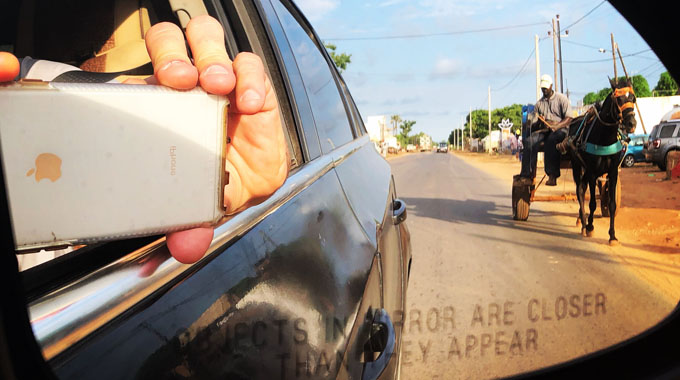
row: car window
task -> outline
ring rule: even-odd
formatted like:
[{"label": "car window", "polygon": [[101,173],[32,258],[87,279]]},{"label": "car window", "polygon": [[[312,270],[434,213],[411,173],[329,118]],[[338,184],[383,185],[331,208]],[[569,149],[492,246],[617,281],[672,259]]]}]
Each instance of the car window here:
[{"label": "car window", "polygon": [[[83,46],[88,46],[87,51],[115,53],[116,44],[113,35],[108,36],[106,32],[113,33],[114,18],[108,13],[114,2],[109,1],[101,4],[101,8],[88,6],[78,10],[79,14],[92,20],[79,27],[76,22],[67,27],[60,27],[57,21],[48,17],[49,12],[63,16],[62,20],[69,20],[79,16],[69,14],[74,9],[52,5],[35,9],[35,18],[44,21],[42,25],[35,25],[30,37],[37,42],[25,38],[7,39],[7,35],[3,35],[0,50],[10,52],[20,57],[26,55],[64,62],[87,71],[102,72],[119,71],[123,68],[132,68],[130,75],[144,77],[154,74],[151,65],[147,63],[138,68],[138,60],[126,61],[122,59],[128,56],[136,57],[147,55],[144,44],[125,45],[126,54],[116,57],[116,66],[109,66],[86,59]],[[302,161],[299,142],[288,106],[284,87],[280,83],[280,77],[273,75],[272,67],[266,66],[268,73],[272,79],[282,110],[282,120],[287,127],[284,132],[290,157],[289,167],[292,172]],[[25,271],[45,263],[56,262],[53,266],[68,265],[68,261],[76,257],[75,252],[87,246],[79,245],[53,250],[17,254],[20,271]],[[153,4],[144,3],[139,9],[131,10],[131,17],[140,19],[139,32],[143,33],[153,24],[164,21],[180,25],[180,18],[171,10],[168,2],[160,1]],[[252,48],[245,37],[235,38],[235,34],[244,34],[242,30],[231,30],[227,28],[225,32],[226,45],[229,56],[233,58],[239,51]],[[130,252],[130,248],[134,249],[134,245],[123,245],[127,251],[117,252],[118,257]],[[89,250],[91,255],[96,255],[99,248]],[[48,272],[62,272],[51,268]],[[269,57],[264,57],[265,66]],[[89,35],[95,28],[97,33]],[[27,31],[27,25],[21,27]],[[120,28],[115,31],[120,32]]]},{"label": "car window", "polygon": [[286,34],[302,76],[314,117],[323,153],[328,152],[352,140],[353,136],[344,104],[334,77],[328,64],[319,46],[285,6],[278,1],[274,1],[273,5]]},{"label": "car window", "polygon": [[676,124],[668,124],[662,126],[659,132],[659,134],[658,138],[666,138],[673,137],[673,134],[676,128]]}]

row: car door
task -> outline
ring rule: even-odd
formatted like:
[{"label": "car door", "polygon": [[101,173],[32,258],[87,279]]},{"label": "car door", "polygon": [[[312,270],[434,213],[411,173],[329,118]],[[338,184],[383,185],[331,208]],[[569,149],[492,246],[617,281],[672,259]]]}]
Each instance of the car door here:
[{"label": "car door", "polygon": [[[333,108],[334,103],[315,103],[304,81],[287,41],[270,5],[236,1],[223,5],[207,1],[206,8],[227,27],[228,41],[233,41],[232,55],[238,51],[253,50],[263,58],[279,99],[293,159],[291,173],[282,188],[264,202],[233,217],[215,230],[215,238],[205,258],[193,265],[182,265],[170,257],[162,238],[154,237],[134,241],[132,245],[108,244],[76,250],[78,258],[111,255],[105,262],[87,263],[69,270],[74,255],[64,256],[50,265],[50,270],[64,271],[64,276],[49,276],[48,280],[38,279],[47,268],[40,266],[21,274],[28,287],[29,314],[36,341],[53,372],[60,378],[264,378],[333,378],[341,372],[354,377],[364,372],[364,346],[372,336],[376,314],[381,322],[383,269],[376,247],[376,231],[369,237],[350,204],[335,168],[368,145],[368,138],[358,136],[348,118],[355,116],[345,108]],[[344,118],[344,125],[318,123],[324,111]],[[379,375],[392,358],[369,367]],[[379,218],[384,217],[389,198],[385,196]],[[331,82],[339,100],[344,104],[336,82]],[[383,190],[387,195],[390,174]]]},{"label": "car door", "polygon": [[[275,0],[262,6],[270,20],[275,17],[279,20],[285,39],[275,31],[279,46],[288,44],[300,73],[313,114],[322,152],[333,157],[335,170],[349,204],[371,246],[377,253],[376,259],[379,266],[379,275],[381,287],[380,302],[372,304],[369,298],[364,299],[360,315],[371,310],[386,310],[379,317],[387,321],[387,332],[394,343],[389,353],[398,352],[401,335],[405,289],[405,279],[404,275],[406,252],[402,247],[400,230],[395,226],[402,223],[405,216],[405,205],[396,199],[393,182],[391,178],[389,165],[377,152],[367,137],[355,104],[316,35],[293,4]],[[397,357],[383,354],[382,348],[376,353],[381,353],[381,359],[367,365],[369,371],[377,376],[382,373],[391,374],[396,371]],[[358,329],[351,335],[347,353],[363,351],[366,339]],[[351,377],[358,376],[362,372],[350,366],[347,370]],[[274,21],[269,21],[273,29],[278,27]]]}]

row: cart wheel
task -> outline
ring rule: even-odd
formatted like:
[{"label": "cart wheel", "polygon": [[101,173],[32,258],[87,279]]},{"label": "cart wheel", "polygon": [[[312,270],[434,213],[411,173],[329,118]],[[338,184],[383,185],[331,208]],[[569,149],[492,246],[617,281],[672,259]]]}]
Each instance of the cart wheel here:
[{"label": "cart wheel", "polygon": [[531,186],[528,180],[517,175],[514,176],[512,192],[512,201],[513,219],[524,221],[528,219],[530,207]]},{"label": "cart wheel", "polygon": [[[609,197],[608,180],[600,182],[598,179],[598,187],[600,191],[600,203],[602,215],[604,217],[610,217],[609,206]],[[621,178],[619,177],[617,181],[616,190],[616,199],[617,209],[615,215],[616,216],[621,205]]]}]

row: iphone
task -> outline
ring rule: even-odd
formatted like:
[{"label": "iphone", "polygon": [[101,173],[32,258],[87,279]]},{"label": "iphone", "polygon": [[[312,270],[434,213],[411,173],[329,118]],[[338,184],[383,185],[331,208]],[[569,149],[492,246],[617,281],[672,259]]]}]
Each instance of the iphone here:
[{"label": "iphone", "polygon": [[224,216],[223,190],[228,181],[224,167],[228,104],[226,97],[207,94],[203,90],[179,91],[160,86],[143,85],[71,83],[54,83],[38,81],[20,81],[0,87],[0,146],[15,241],[18,251],[22,251],[163,233],[200,226],[212,225]]}]

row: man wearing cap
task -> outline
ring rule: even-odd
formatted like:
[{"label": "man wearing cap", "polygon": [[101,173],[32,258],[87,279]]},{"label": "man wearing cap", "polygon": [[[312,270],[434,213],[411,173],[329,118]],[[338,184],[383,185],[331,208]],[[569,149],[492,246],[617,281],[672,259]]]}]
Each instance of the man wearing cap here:
[{"label": "man wearing cap", "polygon": [[556,150],[556,145],[565,139],[567,132],[565,128],[569,126],[572,120],[570,116],[571,112],[569,100],[565,95],[555,92],[552,87],[552,79],[549,75],[545,74],[541,77],[540,84],[543,96],[535,105],[535,112],[547,122],[548,131],[538,133],[534,133],[523,142],[524,150],[522,164],[521,176],[527,178],[533,178],[537,160],[538,149],[541,142],[544,142],[545,162],[545,170],[549,178],[545,185],[550,186],[555,186],[557,179],[560,175],[560,158],[561,154]]}]

